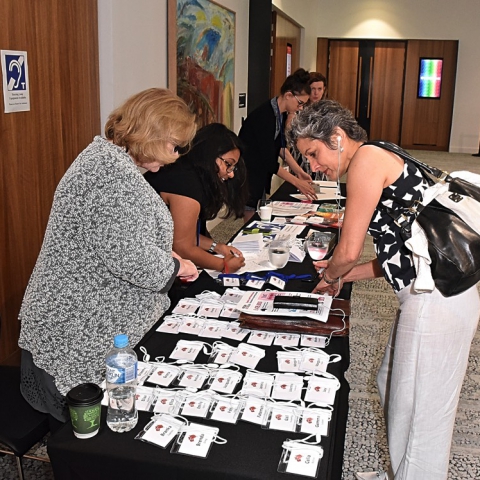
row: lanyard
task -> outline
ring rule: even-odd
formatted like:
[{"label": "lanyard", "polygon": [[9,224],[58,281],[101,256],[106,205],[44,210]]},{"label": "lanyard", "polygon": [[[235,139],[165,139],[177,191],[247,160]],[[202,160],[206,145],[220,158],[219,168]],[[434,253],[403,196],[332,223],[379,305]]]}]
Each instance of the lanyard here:
[{"label": "lanyard", "polygon": [[262,276],[260,275],[248,273],[240,274],[222,274],[218,275],[218,279],[229,278],[238,278],[241,283],[246,283],[250,280],[263,280],[268,282],[272,276],[277,277],[286,282],[290,280],[297,279],[303,280],[312,279],[312,275],[310,274],[295,275],[295,274],[286,275],[273,271],[271,271]]}]

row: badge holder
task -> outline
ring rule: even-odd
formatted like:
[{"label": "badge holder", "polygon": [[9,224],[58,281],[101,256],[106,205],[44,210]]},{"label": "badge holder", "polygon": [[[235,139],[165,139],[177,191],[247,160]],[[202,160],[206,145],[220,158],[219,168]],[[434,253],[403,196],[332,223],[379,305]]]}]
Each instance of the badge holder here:
[{"label": "badge holder", "polygon": [[330,337],[306,334],[302,334],[301,337],[300,342],[301,346],[307,347],[324,348],[329,344],[327,343]]},{"label": "badge holder", "polygon": [[150,375],[153,370],[154,366],[150,363],[142,362],[143,361],[138,361],[137,366],[137,379],[138,385],[143,385],[143,384]]},{"label": "badge holder", "polygon": [[192,298],[185,298],[180,300],[174,308],[173,307],[172,313],[177,314],[194,314],[200,306],[200,301],[196,299]]},{"label": "badge holder", "polygon": [[177,334],[179,333],[179,329],[183,322],[183,317],[180,315],[173,314],[171,315],[165,316],[163,321],[160,325],[155,331],[162,333]]},{"label": "badge holder", "polygon": [[180,412],[182,416],[190,416],[202,418],[206,418],[212,401],[212,394],[204,391],[195,393],[188,392],[184,391],[185,392],[178,392],[177,397],[180,402]]},{"label": "badge holder", "polygon": [[255,346],[244,343],[240,343],[236,349],[232,353],[229,361],[238,365],[248,368],[256,368],[260,360],[265,357],[265,350]]},{"label": "badge holder", "polygon": [[300,376],[293,373],[284,373],[280,374],[276,374],[271,395],[272,398],[276,400],[289,401],[297,401],[301,399],[304,382],[303,376]]},{"label": "badge holder", "polygon": [[[284,431],[291,432],[296,432],[298,422],[301,413],[298,405],[292,402],[275,402],[268,406],[266,417],[267,419],[266,423],[262,427],[263,429]],[[305,404],[301,401],[302,409]]]},{"label": "badge holder", "polygon": [[277,356],[278,372],[284,372],[297,373],[304,371],[300,369],[300,365],[302,360],[302,351],[277,351]]},{"label": "badge holder", "polygon": [[182,322],[179,328],[179,333],[184,333],[188,334],[197,335],[201,332],[206,321],[206,319],[202,317],[198,317],[197,315],[182,315]]},{"label": "badge holder", "polygon": [[232,353],[235,349],[235,347],[223,342],[218,341],[213,343],[212,350],[211,354],[208,360],[208,364],[218,364],[220,365],[227,364]]},{"label": "badge holder", "polygon": [[169,387],[172,383],[181,372],[180,367],[169,363],[159,362],[154,364],[149,376],[145,380],[146,382],[164,387]]},{"label": "badge holder", "polygon": [[261,397],[270,397],[273,385],[275,378],[275,374],[271,373],[260,372],[255,370],[249,369],[246,373],[244,378],[242,387],[240,393],[246,395],[250,395],[252,394]]},{"label": "badge holder", "polygon": [[288,439],[282,444],[283,451],[279,463],[277,471],[283,473],[293,474],[315,478],[317,477],[321,460],[323,456],[323,449],[321,446],[311,443],[306,442],[306,439],[297,441]]},{"label": "badge holder", "polygon": [[300,334],[277,333],[273,344],[277,346],[286,346],[297,347],[299,343],[300,338]]},{"label": "badge holder", "polygon": [[142,386],[137,386],[135,396],[135,406],[137,410],[149,412],[152,408],[153,403],[155,400],[155,389],[150,387]]},{"label": "badge holder", "polygon": [[218,436],[219,429],[217,428],[194,423],[190,423],[189,425],[181,427],[180,431],[171,449],[171,453],[207,458],[210,450],[213,443],[220,444],[226,444],[227,440]]},{"label": "badge holder", "polygon": [[222,338],[223,333],[226,329],[226,323],[223,321],[207,319],[204,324],[202,329],[198,334],[198,336],[202,337],[218,339]]},{"label": "badge holder", "polygon": [[240,416],[240,420],[262,426],[266,424],[267,418],[267,412],[269,404],[274,401],[266,397],[258,397],[254,395],[248,395],[244,397],[245,402],[245,406]]},{"label": "badge holder", "polygon": [[252,344],[266,346],[271,346],[274,339],[275,339],[276,335],[275,333],[262,331],[251,331],[249,338],[247,341],[248,344]]},{"label": "badge holder", "polygon": [[228,368],[226,365],[219,368],[211,369],[210,373],[210,377],[208,381],[208,389],[222,394],[232,394],[237,385],[242,379],[242,374],[239,370],[239,367],[236,365],[231,365],[232,369]]},{"label": "badge holder", "polygon": [[329,363],[337,363],[342,359],[341,355],[336,354],[330,355],[322,350],[315,348],[307,348],[302,350],[302,360],[299,367],[302,371],[313,374],[320,373],[325,373],[327,369]]},{"label": "badge holder", "polygon": [[206,366],[202,365],[190,364],[180,366],[181,373],[173,380],[173,385],[175,386],[187,388],[188,387],[200,390],[204,385],[208,379],[210,375],[210,371]]},{"label": "badge holder", "polygon": [[224,303],[216,299],[209,298],[205,298],[200,301],[200,306],[197,313],[198,315],[207,317],[208,318],[218,318],[223,309]]},{"label": "badge holder", "polygon": [[331,405],[320,403],[313,403],[303,410],[300,420],[297,426],[297,433],[303,433],[318,436],[329,436],[330,422],[332,416],[333,408]]},{"label": "badge holder", "polygon": [[309,377],[307,387],[305,394],[304,400],[308,402],[319,403],[317,402],[325,403],[329,405],[333,405],[335,401],[335,396],[341,385],[338,379],[334,375],[325,372],[325,373],[316,374]]},{"label": "badge holder", "polygon": [[166,414],[176,415],[180,412],[181,402],[177,395],[180,389],[171,389],[169,390],[156,387],[155,392],[155,398],[153,406],[153,412],[157,414],[163,413]]},{"label": "badge holder", "polygon": [[228,325],[227,330],[223,333],[223,337],[235,340],[241,341],[250,333],[250,329],[245,329],[240,327],[238,322],[230,322]]},{"label": "badge holder", "polygon": [[174,418],[174,416],[166,414],[160,414],[152,417],[151,421],[143,429],[135,438],[136,439],[159,447],[165,449],[175,437],[183,426],[188,425],[189,421],[181,417]]},{"label": "badge holder", "polygon": [[208,351],[207,346],[211,347],[211,345],[205,342],[199,341],[179,340],[177,344],[172,352],[169,357],[170,358],[178,360],[185,360],[189,361],[194,362],[200,351],[209,356],[211,352]]},{"label": "badge holder", "polygon": [[235,395],[234,396],[215,394],[208,414],[208,419],[232,424],[236,424],[245,407],[245,400]]}]

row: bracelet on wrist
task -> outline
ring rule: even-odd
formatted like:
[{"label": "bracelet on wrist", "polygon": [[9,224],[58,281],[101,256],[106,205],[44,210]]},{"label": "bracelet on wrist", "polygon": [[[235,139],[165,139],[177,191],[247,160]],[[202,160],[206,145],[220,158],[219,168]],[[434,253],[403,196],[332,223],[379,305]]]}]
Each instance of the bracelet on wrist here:
[{"label": "bracelet on wrist", "polygon": [[209,253],[214,253],[215,251],[216,245],[217,247],[217,242],[213,241],[209,249],[208,250]]},{"label": "bracelet on wrist", "polygon": [[329,285],[332,285],[338,282],[341,278],[342,277],[338,277],[333,279],[329,279],[326,274],[326,270],[321,273],[320,280],[322,280]]},{"label": "bracelet on wrist", "polygon": [[223,268],[222,273],[228,274],[229,272],[228,265],[225,259],[223,259]]}]

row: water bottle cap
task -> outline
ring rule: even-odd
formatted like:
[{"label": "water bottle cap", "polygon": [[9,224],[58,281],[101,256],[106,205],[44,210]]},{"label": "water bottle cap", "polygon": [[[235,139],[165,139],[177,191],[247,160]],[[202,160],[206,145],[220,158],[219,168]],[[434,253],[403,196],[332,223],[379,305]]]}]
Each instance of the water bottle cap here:
[{"label": "water bottle cap", "polygon": [[124,334],[119,334],[114,337],[114,347],[118,348],[122,348],[128,345],[129,343],[128,335]]}]

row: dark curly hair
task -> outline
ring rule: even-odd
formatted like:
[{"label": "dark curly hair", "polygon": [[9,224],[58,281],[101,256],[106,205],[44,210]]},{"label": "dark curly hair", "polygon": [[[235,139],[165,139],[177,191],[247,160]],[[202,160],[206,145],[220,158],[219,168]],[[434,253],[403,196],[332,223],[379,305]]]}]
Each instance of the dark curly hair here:
[{"label": "dark curly hair", "polygon": [[[225,219],[233,214],[238,218],[242,217],[248,194],[246,170],[242,155],[244,148],[238,136],[224,125],[219,123],[212,123],[200,129],[194,138],[189,151],[177,160],[177,164],[184,163],[195,171],[202,184],[206,203],[202,206],[203,220],[211,220],[217,216],[223,205],[226,205]],[[222,181],[218,176],[219,170],[216,159],[234,149],[240,150],[240,157],[236,167],[234,177],[226,181]]]}]

